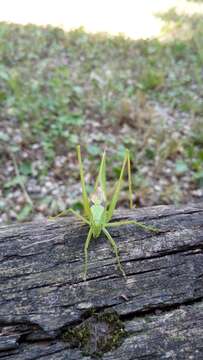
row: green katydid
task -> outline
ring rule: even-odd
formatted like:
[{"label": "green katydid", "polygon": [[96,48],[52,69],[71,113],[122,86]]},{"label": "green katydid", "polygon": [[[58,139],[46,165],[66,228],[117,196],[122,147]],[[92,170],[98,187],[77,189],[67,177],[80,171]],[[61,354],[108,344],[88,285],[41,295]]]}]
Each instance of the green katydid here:
[{"label": "green katydid", "polygon": [[84,212],[83,216],[71,208],[70,208],[60,213],[51,219],[64,215],[68,212],[72,213],[84,223],[88,225],[89,229],[84,246],[84,254],[85,258],[84,267],[84,280],[86,280],[88,261],[88,248],[92,238],[98,238],[103,231],[110,244],[117,258],[118,267],[125,278],[126,276],[120,261],[118,248],[115,242],[106,228],[132,224],[136,225],[146,230],[153,231],[157,231],[158,229],[133,220],[128,220],[111,222],[112,217],[117,204],[123,180],[124,172],[127,164],[130,209],[133,205],[132,196],[132,188],[131,171],[129,150],[126,150],[119,178],[116,184],[110,203],[108,204],[106,186],[106,154],[104,152],[102,157],[98,175],[95,182],[94,191],[89,200],[85,184],[83,166],[81,156],[80,144],[77,147],[77,152],[82,190],[82,197]]}]

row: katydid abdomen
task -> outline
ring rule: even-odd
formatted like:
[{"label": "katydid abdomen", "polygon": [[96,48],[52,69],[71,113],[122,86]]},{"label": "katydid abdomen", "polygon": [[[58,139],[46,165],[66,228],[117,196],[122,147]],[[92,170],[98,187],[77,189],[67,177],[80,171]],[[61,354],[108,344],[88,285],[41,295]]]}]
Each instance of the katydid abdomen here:
[{"label": "katydid abdomen", "polygon": [[104,217],[105,212],[105,208],[102,205],[98,204],[95,204],[90,207],[91,212],[91,222],[93,234],[93,237],[98,237],[100,234],[105,221],[105,215]]}]

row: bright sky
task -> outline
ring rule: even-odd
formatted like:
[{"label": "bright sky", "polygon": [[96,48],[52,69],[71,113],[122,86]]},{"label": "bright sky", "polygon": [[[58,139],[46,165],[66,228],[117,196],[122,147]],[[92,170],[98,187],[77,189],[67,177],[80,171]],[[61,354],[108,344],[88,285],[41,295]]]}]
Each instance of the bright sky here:
[{"label": "bright sky", "polygon": [[6,21],[24,24],[31,23],[42,25],[49,24],[60,26],[67,30],[83,26],[87,31],[94,32],[100,31],[115,34],[121,32],[133,38],[144,38],[159,35],[162,24],[160,20],[154,15],[158,12],[164,12],[175,6],[179,12],[194,13],[194,12],[203,13],[203,4],[194,3],[186,0],[94,0],[0,0],[0,21]]}]

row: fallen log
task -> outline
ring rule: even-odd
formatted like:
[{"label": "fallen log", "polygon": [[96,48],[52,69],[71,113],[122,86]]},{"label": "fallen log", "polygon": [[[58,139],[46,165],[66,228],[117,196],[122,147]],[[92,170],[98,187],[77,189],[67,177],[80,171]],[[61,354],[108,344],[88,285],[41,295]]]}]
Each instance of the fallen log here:
[{"label": "fallen log", "polygon": [[77,360],[81,359],[88,360],[98,356],[105,360],[142,359],[203,359],[203,353],[203,228],[203,207],[199,205],[177,207],[171,206],[160,206],[129,211],[116,212],[115,220],[134,219],[159,228],[159,233],[147,232],[140,228],[132,225],[109,229],[119,247],[121,259],[127,278],[123,278],[118,271],[115,257],[104,236],[92,240],[89,250],[88,277],[85,283],[82,278],[84,262],[83,248],[88,228],[72,217],[61,218],[54,221],[34,222],[0,227],[0,359],[19,360],[43,359],[56,360],[60,359]]}]

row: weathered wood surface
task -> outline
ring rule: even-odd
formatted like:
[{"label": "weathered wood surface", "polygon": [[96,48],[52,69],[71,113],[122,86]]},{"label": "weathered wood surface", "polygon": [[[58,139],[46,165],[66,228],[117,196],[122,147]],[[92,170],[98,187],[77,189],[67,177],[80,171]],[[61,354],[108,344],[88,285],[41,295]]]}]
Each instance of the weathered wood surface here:
[{"label": "weathered wood surface", "polygon": [[[203,253],[203,207],[199,205],[177,207],[161,206],[117,213],[116,219],[130,218],[152,224],[161,230],[158,234],[146,232],[132,225],[111,229],[111,233],[119,246],[122,263],[127,275],[127,279],[122,278],[117,270],[115,257],[104,237],[92,241],[89,252],[89,269],[87,281],[82,281],[83,261],[83,245],[88,229],[72,217],[60,219],[56,221],[38,222],[0,227],[0,359],[20,360],[37,359],[57,360],[61,359],[76,360],[82,359],[90,360],[99,347],[104,360],[161,359],[203,359]],[[86,344],[80,332],[87,328],[91,331],[86,336]],[[75,343],[69,335],[76,331],[80,336]],[[117,330],[112,333],[113,321],[118,316]],[[115,340],[115,348],[110,347]],[[103,346],[108,342],[108,347]]]}]

